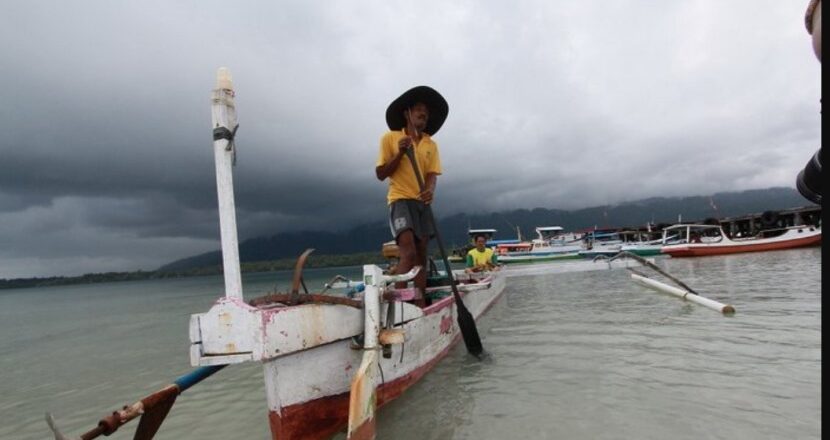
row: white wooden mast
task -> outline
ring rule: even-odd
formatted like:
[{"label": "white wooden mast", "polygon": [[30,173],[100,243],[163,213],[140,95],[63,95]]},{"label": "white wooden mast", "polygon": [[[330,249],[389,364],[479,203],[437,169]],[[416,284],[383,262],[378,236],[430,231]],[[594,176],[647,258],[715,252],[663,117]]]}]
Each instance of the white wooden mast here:
[{"label": "white wooden mast", "polygon": [[235,161],[235,145],[233,141],[233,136],[236,132],[237,122],[234,99],[235,94],[230,73],[227,68],[222,67],[217,70],[217,80],[216,87],[212,92],[212,120],[218,201],[220,223],[221,243],[226,297],[243,298],[241,278],[234,197],[232,168]]}]

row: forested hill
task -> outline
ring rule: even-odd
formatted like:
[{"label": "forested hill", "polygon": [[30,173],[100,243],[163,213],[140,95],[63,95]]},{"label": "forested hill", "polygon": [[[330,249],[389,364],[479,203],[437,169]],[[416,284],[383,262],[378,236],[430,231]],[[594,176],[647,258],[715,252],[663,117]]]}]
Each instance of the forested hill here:
[{"label": "forested hill", "polygon": [[[536,226],[560,226],[569,231],[598,227],[630,227],[643,226],[648,222],[674,224],[680,215],[684,221],[691,221],[736,216],[811,205],[793,188],[778,188],[720,193],[714,195],[671,198],[652,198],[614,205],[600,206],[570,211],[547,208],[523,209],[485,214],[459,214],[439,219],[439,227],[446,246],[452,248],[467,243],[467,228],[493,228],[499,231],[496,238],[515,238],[517,227],[526,238],[532,238]],[[315,254],[335,255],[362,252],[380,251],[382,243],[391,239],[387,222],[378,222],[360,225],[344,232],[308,231],[281,233],[273,236],[248,239],[240,244],[240,258],[242,262],[264,261],[298,256],[305,248],[316,248]],[[221,264],[221,251],[215,251],[179,260],[162,266],[158,271],[176,271]]]}]

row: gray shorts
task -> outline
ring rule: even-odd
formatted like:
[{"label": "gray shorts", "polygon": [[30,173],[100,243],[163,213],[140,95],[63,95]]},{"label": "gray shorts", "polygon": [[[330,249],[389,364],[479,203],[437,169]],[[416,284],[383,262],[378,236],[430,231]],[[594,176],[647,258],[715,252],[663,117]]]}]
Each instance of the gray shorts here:
[{"label": "gray shorts", "polygon": [[418,240],[429,239],[435,235],[427,210],[427,205],[418,200],[408,199],[394,201],[390,206],[390,227],[392,234],[397,242],[399,234],[407,229],[411,229]]}]

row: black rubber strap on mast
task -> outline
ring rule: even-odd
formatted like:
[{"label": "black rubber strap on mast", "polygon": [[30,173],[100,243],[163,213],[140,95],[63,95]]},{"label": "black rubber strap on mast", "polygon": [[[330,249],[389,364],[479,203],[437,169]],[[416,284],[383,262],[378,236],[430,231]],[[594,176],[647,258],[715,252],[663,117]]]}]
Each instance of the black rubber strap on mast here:
[{"label": "black rubber strap on mast", "polygon": [[222,126],[218,127],[213,130],[213,140],[215,141],[223,139],[228,140],[228,143],[225,149],[227,151],[233,151],[233,158],[232,162],[235,166],[236,162],[236,152],[234,140],[237,131],[239,127],[238,123],[231,131],[226,127]]},{"label": "black rubber strap on mast", "polygon": [[222,126],[218,127],[213,130],[213,139],[214,141],[218,140],[225,139],[229,141],[229,143],[233,143],[236,133],[239,127],[238,123],[232,130],[231,130],[226,127]]}]

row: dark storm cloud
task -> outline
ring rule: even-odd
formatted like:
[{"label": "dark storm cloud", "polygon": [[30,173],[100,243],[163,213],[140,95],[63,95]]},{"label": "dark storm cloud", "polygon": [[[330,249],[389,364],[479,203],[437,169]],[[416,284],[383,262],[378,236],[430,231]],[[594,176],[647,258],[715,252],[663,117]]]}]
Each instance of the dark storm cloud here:
[{"label": "dark storm cloud", "polygon": [[217,66],[228,66],[234,76],[240,125],[235,183],[239,236],[245,238],[296,229],[346,228],[361,221],[383,221],[385,185],[374,178],[374,166],[386,105],[411,85],[428,84],[442,92],[450,103],[450,116],[438,136],[444,168],[435,209],[440,215],[538,206],[569,209],[656,196],[688,195],[793,184],[795,175],[819,144],[819,65],[812,54],[802,19],[807,3],[747,2],[566,2],[341,2],[233,2],[21,2],[7,8],[0,20],[0,79],[0,235],[0,278],[148,268],[219,246],[209,100]]}]

